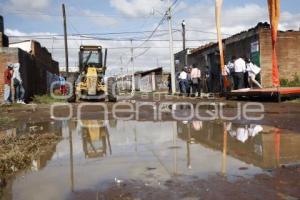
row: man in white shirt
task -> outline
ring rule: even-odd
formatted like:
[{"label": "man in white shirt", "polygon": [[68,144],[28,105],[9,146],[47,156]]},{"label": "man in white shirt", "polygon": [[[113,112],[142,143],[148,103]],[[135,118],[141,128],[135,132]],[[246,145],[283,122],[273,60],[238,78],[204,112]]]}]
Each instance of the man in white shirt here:
[{"label": "man in white shirt", "polygon": [[241,58],[237,58],[239,59],[235,59],[234,64],[234,72],[235,70],[234,74],[235,84],[235,89],[241,89],[245,87],[244,81],[245,82],[244,78],[244,74],[246,71],[246,62]]},{"label": "man in white shirt", "polygon": [[179,78],[179,83],[180,93],[183,94],[187,94],[188,81],[187,78],[188,80],[188,75],[186,71],[187,68],[185,68],[187,67],[183,68],[179,75],[178,80]]},{"label": "man in white shirt", "polygon": [[183,70],[182,70],[179,75],[179,79],[182,80],[187,80],[187,73]]}]

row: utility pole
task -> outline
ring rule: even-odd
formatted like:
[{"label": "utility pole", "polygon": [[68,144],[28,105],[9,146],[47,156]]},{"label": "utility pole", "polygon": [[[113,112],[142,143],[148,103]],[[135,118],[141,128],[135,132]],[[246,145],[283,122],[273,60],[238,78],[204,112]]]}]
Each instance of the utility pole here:
[{"label": "utility pole", "polygon": [[172,94],[175,94],[176,92],[175,72],[174,57],[173,46],[173,42],[172,25],[172,16],[170,0],[168,0],[168,8],[167,15],[168,13],[169,30],[169,41],[170,53],[170,57],[171,75],[171,80]]},{"label": "utility pole", "polygon": [[182,24],[182,30],[183,44],[183,51],[187,50],[186,49],[186,32],[185,27],[186,25],[185,20],[183,20],[181,26]]},{"label": "utility pole", "polygon": [[67,79],[69,74],[69,69],[68,54],[68,50],[67,35],[67,26],[66,17],[65,6],[66,5],[62,4],[63,19],[64,31],[64,37],[65,53],[65,58],[66,74]]},{"label": "utility pole", "polygon": [[186,24],[184,19],[182,22],[182,30],[183,44],[184,59],[184,66],[188,65],[187,64],[187,58],[186,43],[186,30],[185,28]]},{"label": "utility pole", "polygon": [[124,82],[123,77],[124,79],[123,74],[123,60],[122,56],[120,56],[121,70],[121,76],[122,86],[122,90],[124,90]]},{"label": "utility pole", "polygon": [[134,94],[135,90],[135,84],[134,69],[134,62],[133,47],[133,41],[131,38],[131,57],[132,71],[132,94]]}]

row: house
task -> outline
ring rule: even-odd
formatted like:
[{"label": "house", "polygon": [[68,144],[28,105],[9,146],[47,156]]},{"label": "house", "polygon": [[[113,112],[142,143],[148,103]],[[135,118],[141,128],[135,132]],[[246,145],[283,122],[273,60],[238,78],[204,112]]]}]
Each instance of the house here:
[{"label": "house", "polygon": [[[260,23],[255,27],[234,35],[228,38],[223,39],[225,62],[227,63],[233,56],[240,57],[248,57],[257,65],[261,67],[261,72],[258,78],[263,87],[272,87],[272,64],[271,31],[269,23]],[[280,79],[285,79],[292,80],[296,74],[300,72],[300,56],[300,31],[279,31],[278,34],[277,53],[279,64],[279,69]],[[211,74],[213,90],[215,92],[220,91],[220,78],[219,49],[217,43],[211,43],[189,51],[188,50],[187,55],[178,52],[175,56],[176,71],[179,72],[183,67],[184,63],[182,62],[183,56],[187,56],[187,64],[197,64],[200,69],[203,70],[207,69]]]},{"label": "house", "polygon": [[145,71],[137,72],[135,74],[135,88],[137,91],[146,92],[152,92],[157,91],[161,88],[157,87],[160,85],[162,78],[163,71],[162,67],[159,67],[157,68]]},{"label": "house", "polygon": [[[46,48],[41,46],[39,42],[32,40],[27,40],[25,41],[17,42],[9,44],[9,46],[3,43],[0,47],[0,98],[3,99],[3,87],[4,83],[3,74],[8,64],[16,63],[20,63],[20,71],[25,91],[25,99],[29,100],[32,96],[37,95],[47,94],[52,81],[58,77],[59,73],[59,63],[53,60],[51,55]],[[3,19],[4,18],[0,17],[0,31],[4,29],[3,27]],[[0,35],[4,35],[2,31]]]}]

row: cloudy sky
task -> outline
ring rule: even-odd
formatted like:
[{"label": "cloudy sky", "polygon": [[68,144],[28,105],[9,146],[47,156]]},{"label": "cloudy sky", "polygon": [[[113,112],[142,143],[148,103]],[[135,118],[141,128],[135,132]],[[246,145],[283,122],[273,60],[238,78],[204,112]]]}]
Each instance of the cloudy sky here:
[{"label": "cloudy sky", "polygon": [[[6,34],[11,36],[10,42],[31,39],[39,40],[52,53],[55,60],[59,61],[60,67],[64,67],[64,62],[63,27],[61,8],[61,4],[65,2],[67,14],[69,41],[70,66],[74,69],[78,62],[78,49],[81,44],[96,44],[108,49],[108,60],[109,74],[120,74],[121,70],[130,72],[132,68],[130,62],[130,56],[131,38],[133,42],[135,61],[135,70],[140,70],[163,66],[165,70],[169,70],[169,63],[168,22],[162,19],[167,7],[167,0],[48,0],[0,0],[0,14],[4,16]],[[214,0],[177,0],[173,7],[173,21],[174,51],[178,53],[182,48],[180,29],[182,20],[186,20],[187,38],[187,47],[193,48],[209,42],[216,41],[214,18]],[[259,22],[268,21],[267,0],[224,0],[222,18],[222,30],[225,37],[255,26]],[[300,26],[300,9],[295,0],[281,0],[282,14],[280,25],[281,30],[298,30]],[[176,0],[170,0],[172,4]],[[157,26],[157,32],[153,33]]]}]

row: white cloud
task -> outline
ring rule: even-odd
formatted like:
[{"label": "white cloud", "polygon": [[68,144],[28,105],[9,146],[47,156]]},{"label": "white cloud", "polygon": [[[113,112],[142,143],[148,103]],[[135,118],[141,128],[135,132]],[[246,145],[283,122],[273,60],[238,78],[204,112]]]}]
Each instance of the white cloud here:
[{"label": "white cloud", "polygon": [[22,32],[16,29],[11,29],[7,28],[9,29],[5,29],[5,34],[9,36],[21,36],[36,35],[48,35],[46,36],[56,35],[56,33],[46,32],[31,32],[30,34],[28,33]]},{"label": "white cloud", "polygon": [[154,9],[155,10],[162,11],[162,8],[165,8],[165,2],[164,2],[160,0],[110,0],[110,2],[111,6],[118,10],[120,12],[128,16],[133,17],[141,17],[146,16],[152,13]]},{"label": "white cloud", "polygon": [[18,10],[16,11],[20,10],[24,11],[25,9],[27,12],[34,11],[42,11],[49,7],[51,3],[51,0],[35,0],[37,1],[29,0],[9,0],[6,5],[6,9],[13,10],[13,11]]},{"label": "white cloud", "polygon": [[118,25],[118,20],[115,19],[115,18],[108,16],[105,15],[99,12],[92,11],[87,9],[88,10],[84,10],[79,14],[82,14],[82,17],[87,17],[84,19],[87,19],[94,23],[95,24],[99,26],[110,26],[112,27]]},{"label": "white cloud", "polygon": [[[235,6],[223,8],[222,13],[222,29],[224,33],[234,34],[244,30],[246,30],[257,25],[260,22],[269,22],[268,8],[255,4],[246,4],[242,6]],[[214,5],[209,4],[199,5],[201,4],[188,8],[188,16],[186,20],[189,25],[193,27],[196,27],[201,30],[215,31],[215,12]],[[283,11],[281,15],[280,22],[280,28],[283,30],[292,29],[297,30],[299,25],[300,17],[300,13],[296,14],[293,14],[289,12]],[[204,10],[206,12],[200,12]]]}]

